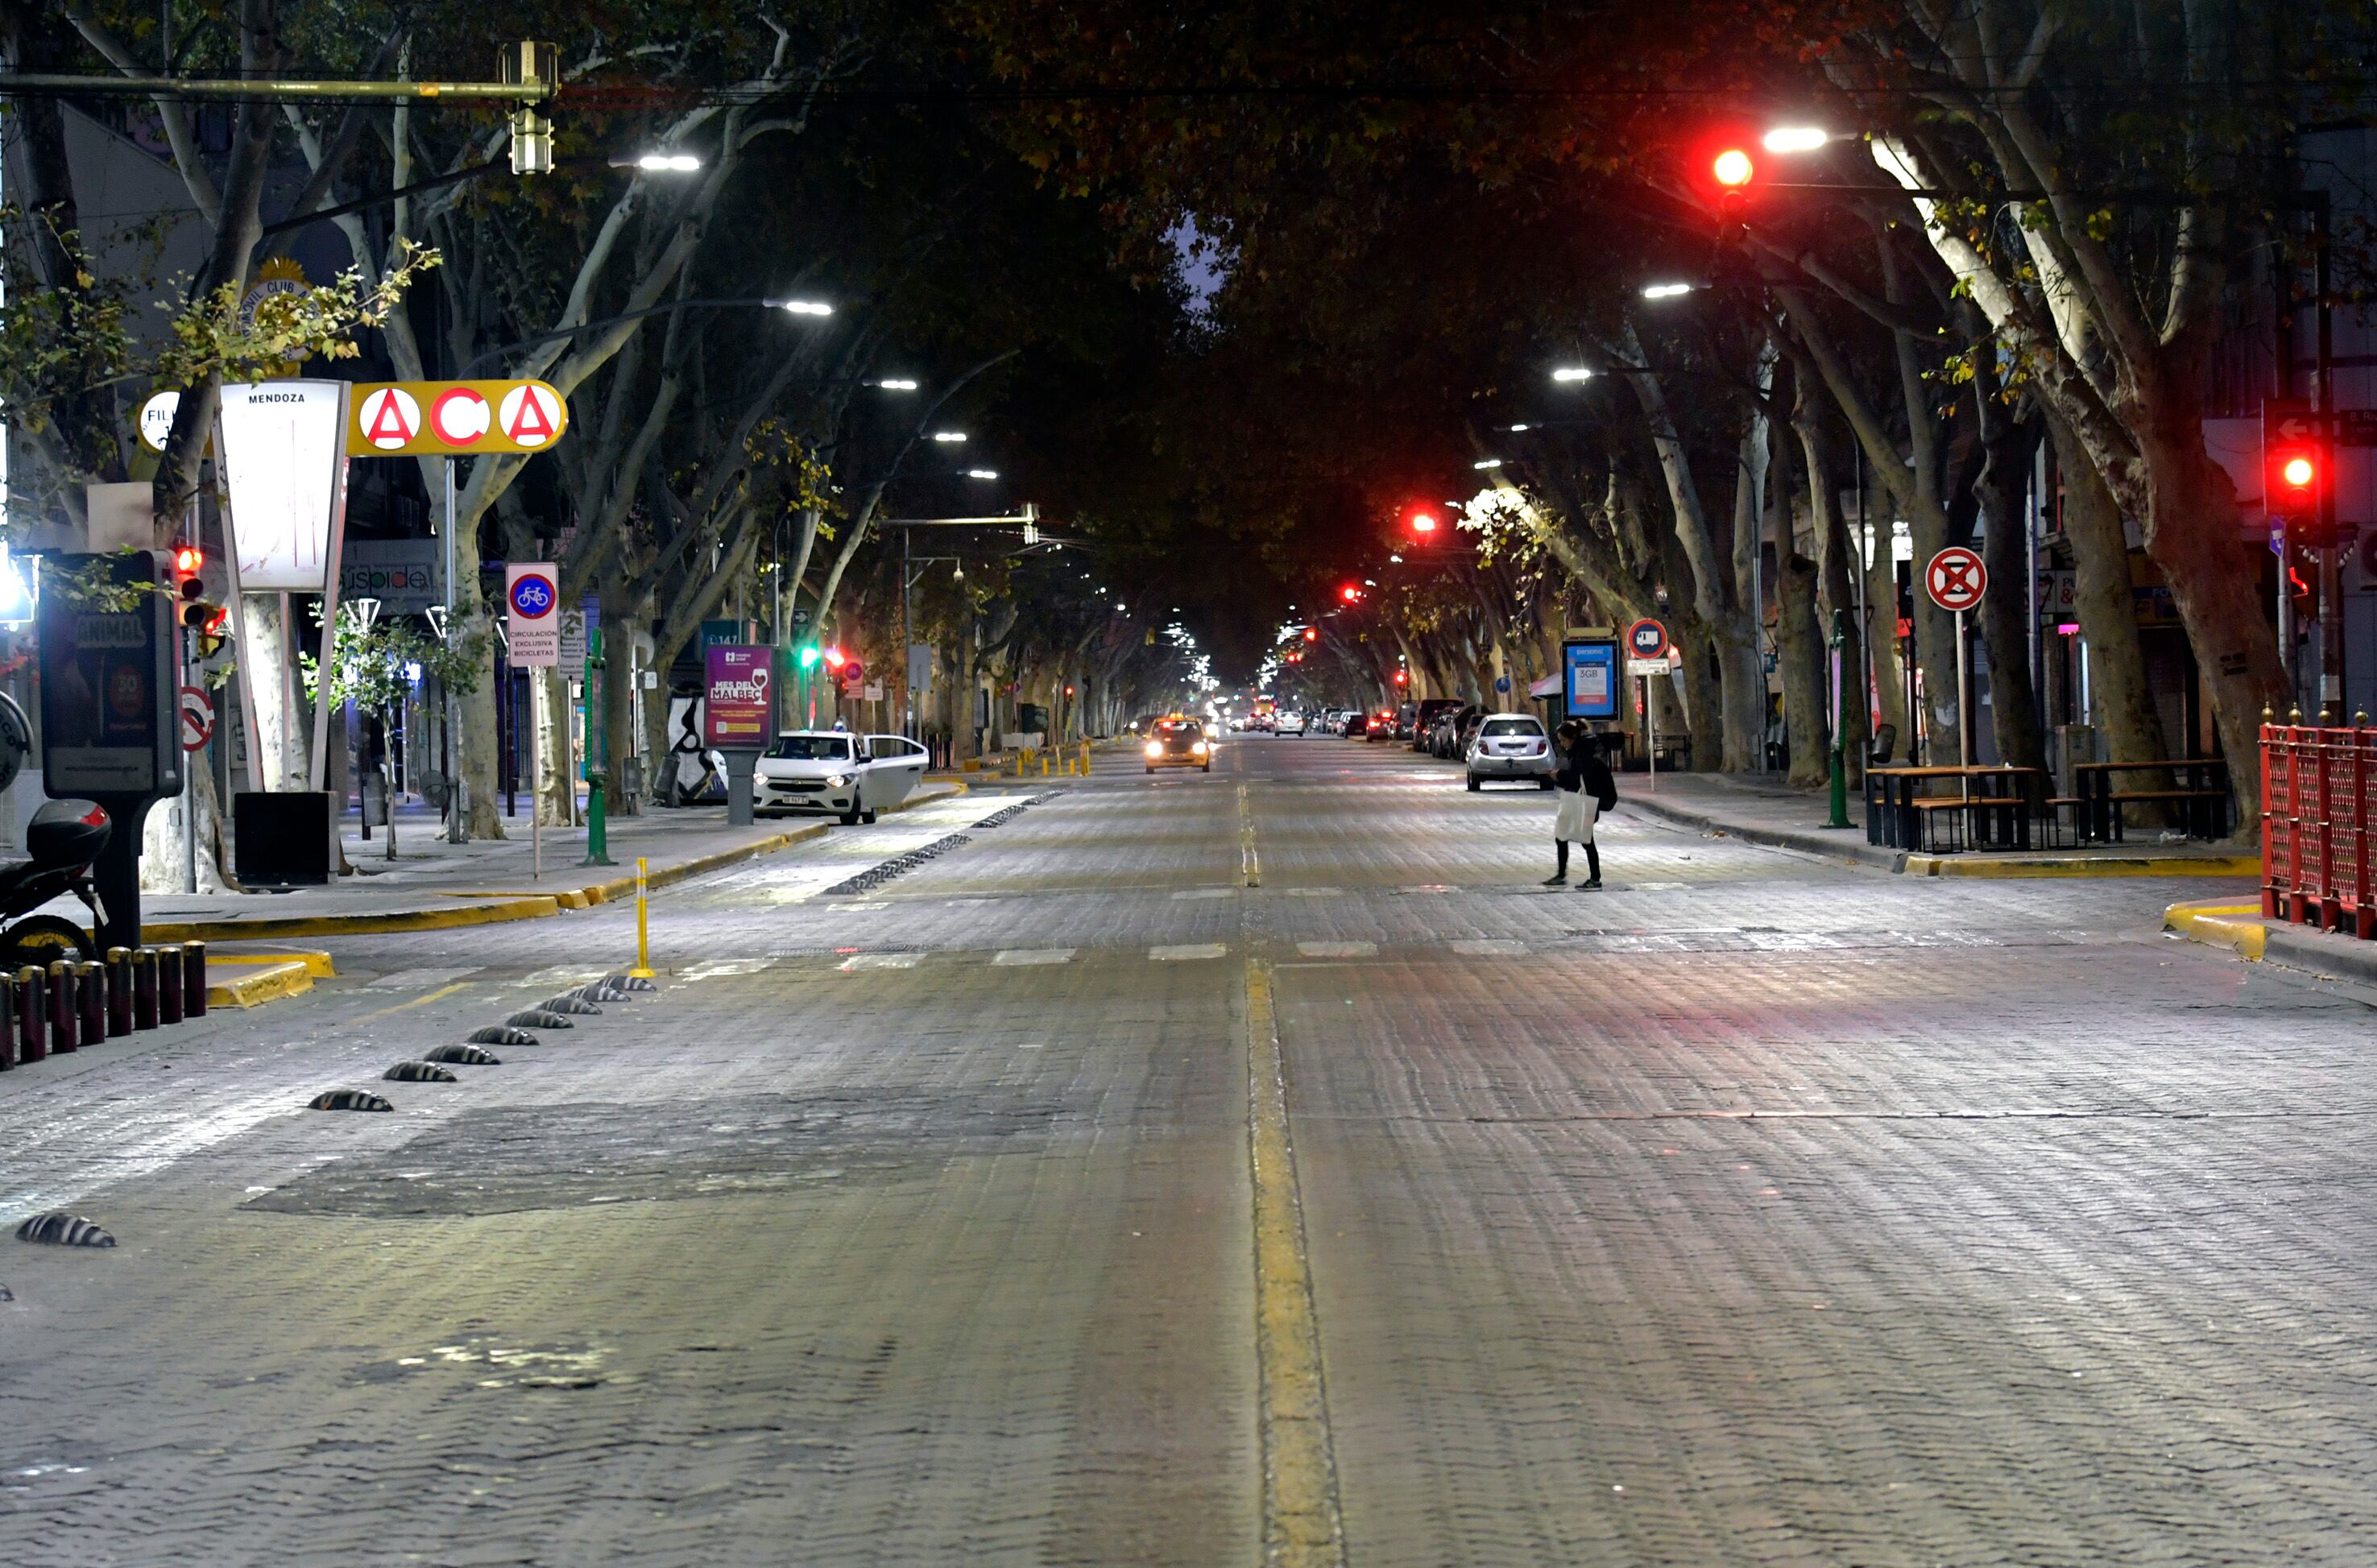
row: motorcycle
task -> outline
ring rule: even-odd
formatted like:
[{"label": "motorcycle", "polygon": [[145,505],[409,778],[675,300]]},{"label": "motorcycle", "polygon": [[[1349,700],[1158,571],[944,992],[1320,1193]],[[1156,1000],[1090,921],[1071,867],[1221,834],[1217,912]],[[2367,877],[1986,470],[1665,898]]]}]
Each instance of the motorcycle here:
[{"label": "motorcycle", "polygon": [[95,961],[102,956],[92,932],[57,915],[28,913],[70,892],[90,910],[94,931],[105,919],[91,875],[91,866],[112,834],[112,822],[104,808],[90,802],[54,801],[35,811],[25,834],[30,859],[0,868],[0,968],[10,971],[26,965],[41,967],[62,957]]}]

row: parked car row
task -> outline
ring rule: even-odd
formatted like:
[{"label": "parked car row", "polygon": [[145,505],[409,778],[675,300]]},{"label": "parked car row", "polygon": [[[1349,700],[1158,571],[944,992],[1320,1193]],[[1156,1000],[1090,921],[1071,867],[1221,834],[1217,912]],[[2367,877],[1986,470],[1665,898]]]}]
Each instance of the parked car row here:
[{"label": "parked car row", "polygon": [[1373,741],[1406,741],[1415,752],[1463,764],[1468,790],[1475,792],[1487,781],[1531,783],[1543,790],[1551,790],[1557,764],[1544,723],[1533,714],[1492,711],[1453,698],[1415,700],[1366,718],[1356,714],[1353,726],[1339,732]]}]

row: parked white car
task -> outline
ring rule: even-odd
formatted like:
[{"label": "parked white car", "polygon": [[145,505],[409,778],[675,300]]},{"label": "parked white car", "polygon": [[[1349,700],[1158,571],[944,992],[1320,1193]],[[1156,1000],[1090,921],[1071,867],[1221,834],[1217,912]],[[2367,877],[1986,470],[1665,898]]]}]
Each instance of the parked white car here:
[{"label": "parked white car", "polygon": [[1282,711],[1277,715],[1275,733],[1282,736],[1301,736],[1306,733],[1307,726],[1306,715],[1299,711]]},{"label": "parked white car", "polygon": [[927,756],[924,747],[899,736],[862,736],[841,731],[803,731],[781,732],[755,764],[755,815],[836,814],[845,826],[875,821],[878,812],[903,800],[921,778]]},{"label": "parked white car", "polygon": [[1530,714],[1502,713],[1485,716],[1465,756],[1467,790],[1475,793],[1488,778],[1536,783],[1541,790],[1552,790],[1557,764],[1542,722]]}]

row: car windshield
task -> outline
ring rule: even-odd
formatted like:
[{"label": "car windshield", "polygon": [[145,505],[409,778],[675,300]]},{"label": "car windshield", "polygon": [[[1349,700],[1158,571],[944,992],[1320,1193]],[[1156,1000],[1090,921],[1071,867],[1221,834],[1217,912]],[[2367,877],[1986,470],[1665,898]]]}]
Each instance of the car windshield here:
[{"label": "car windshield", "polygon": [[763,754],[768,758],[781,760],[817,761],[845,761],[851,757],[851,743],[848,738],[841,736],[780,735]]},{"label": "car windshield", "polygon": [[1536,737],[1542,734],[1541,727],[1533,719],[1491,719],[1483,726],[1482,734],[1487,737],[1516,736]]},{"label": "car windshield", "polygon": [[1167,739],[1185,739],[1192,741],[1202,735],[1200,726],[1192,721],[1167,722],[1158,726],[1158,732]]}]

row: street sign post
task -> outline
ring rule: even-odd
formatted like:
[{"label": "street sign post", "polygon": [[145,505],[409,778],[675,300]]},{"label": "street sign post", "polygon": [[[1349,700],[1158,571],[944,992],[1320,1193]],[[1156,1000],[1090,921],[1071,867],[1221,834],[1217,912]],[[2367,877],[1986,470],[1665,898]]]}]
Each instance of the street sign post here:
[{"label": "street sign post", "polygon": [[1654,673],[1665,673],[1668,669],[1669,638],[1662,622],[1644,617],[1631,624],[1624,634],[1629,657],[1628,672],[1642,677],[1642,709],[1644,726],[1646,766],[1646,790],[1655,792],[1656,765],[1655,695],[1651,683]]},{"label": "street sign post", "polygon": [[1967,643],[1965,613],[1979,602],[1986,589],[1989,573],[1979,554],[1963,546],[1952,546],[1938,552],[1927,565],[1925,579],[1927,591],[1938,606],[1953,612],[1954,619],[1960,765],[1969,765],[1972,756]]},{"label": "street sign post", "polygon": [[[507,564],[505,596],[506,637],[509,663],[513,668],[553,669],[559,663],[559,567],[552,563],[514,563]],[[541,879],[541,803],[535,799],[541,781],[538,761],[538,725],[530,722],[529,769],[532,801],[532,880]]]}]

